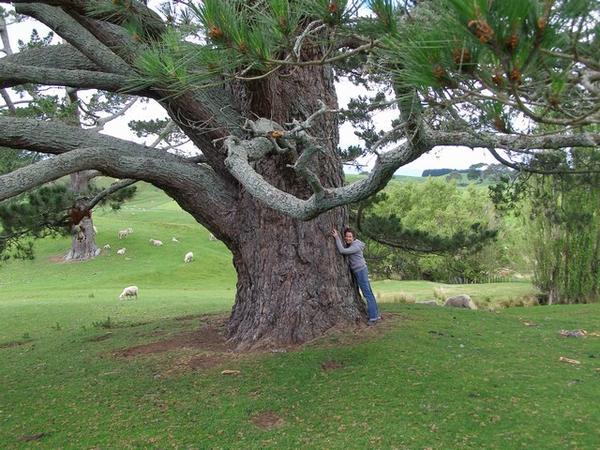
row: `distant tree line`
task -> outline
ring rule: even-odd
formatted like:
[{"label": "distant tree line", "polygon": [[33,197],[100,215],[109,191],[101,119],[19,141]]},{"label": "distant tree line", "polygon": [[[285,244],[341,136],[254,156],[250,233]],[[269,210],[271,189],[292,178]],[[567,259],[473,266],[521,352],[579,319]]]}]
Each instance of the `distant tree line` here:
[{"label": "distant tree line", "polygon": [[448,179],[453,179],[459,182],[461,181],[464,173],[469,180],[478,181],[499,181],[503,176],[511,178],[517,172],[501,164],[492,164],[478,163],[472,165],[466,169],[452,169],[448,168],[432,169],[427,169],[422,172],[422,177],[436,177],[447,176]]}]

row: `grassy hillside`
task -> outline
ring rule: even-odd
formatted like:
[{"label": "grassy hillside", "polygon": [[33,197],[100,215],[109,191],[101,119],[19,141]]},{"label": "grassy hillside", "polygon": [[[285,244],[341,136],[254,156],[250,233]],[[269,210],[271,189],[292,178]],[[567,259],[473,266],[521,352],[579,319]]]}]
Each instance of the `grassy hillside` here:
[{"label": "grassy hillside", "polygon": [[[397,448],[401,449],[516,448],[598,448],[600,337],[568,338],[558,336],[559,329],[581,329],[600,333],[600,305],[588,305],[503,309],[496,311],[466,311],[400,303],[406,299],[423,300],[445,293],[468,292],[483,305],[532,294],[529,283],[453,286],[436,283],[384,281],[373,284],[381,300],[384,319],[380,326],[333,333],[302,347],[246,354],[233,353],[224,340],[224,321],[234,299],[235,277],[230,255],[222,243],[208,240],[208,233],[161,192],[142,184],[138,197],[116,213],[105,209],[95,214],[99,245],[109,243],[113,249],[91,262],[66,264],[57,261],[68,247],[68,239],[47,239],[38,243],[36,261],[11,261],[0,268],[0,448]],[[118,301],[120,290],[131,283],[140,287],[139,300]],[[117,240],[117,230],[130,227],[135,231],[126,240]],[[184,265],[183,255],[193,250],[196,261]],[[163,240],[163,247],[151,247],[149,238]],[[120,246],[127,247],[126,257],[115,255]],[[560,356],[579,361],[579,365],[561,361]],[[237,375],[222,375],[225,369],[240,371]]]}]

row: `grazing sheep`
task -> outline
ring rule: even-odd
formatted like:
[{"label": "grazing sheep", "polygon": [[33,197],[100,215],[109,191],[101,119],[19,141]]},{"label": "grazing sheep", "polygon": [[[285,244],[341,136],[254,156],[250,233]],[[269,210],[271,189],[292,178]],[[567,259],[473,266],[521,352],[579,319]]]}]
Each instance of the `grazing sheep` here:
[{"label": "grazing sheep", "polygon": [[127,237],[130,233],[129,233],[128,229],[123,229],[125,230],[119,230],[118,233],[118,239],[123,239]]},{"label": "grazing sheep", "polygon": [[125,255],[126,249],[127,248],[121,248],[119,249],[118,249],[116,253],[119,255]]},{"label": "grazing sheep", "polygon": [[154,246],[161,246],[163,245],[162,241],[154,239],[150,239],[149,242]]},{"label": "grazing sheep", "polygon": [[189,251],[191,252],[186,253],[184,259],[184,263],[189,263],[193,261],[194,255],[193,257],[193,252]]},{"label": "grazing sheep", "polygon": [[126,232],[127,230],[128,234],[132,234],[133,232],[133,228],[129,227],[127,229],[126,227]]},{"label": "grazing sheep", "polygon": [[470,297],[469,295],[464,294],[456,296],[447,298],[443,306],[450,307],[464,308],[476,310],[477,307]]},{"label": "grazing sheep", "polygon": [[218,240],[211,232],[209,235],[209,241],[216,241]]},{"label": "grazing sheep", "polygon": [[180,241],[175,237],[172,237],[171,241],[177,243]]},{"label": "grazing sheep", "polygon": [[110,244],[105,244],[103,247],[103,249],[107,250],[111,249],[111,248]]},{"label": "grazing sheep", "polygon": [[137,286],[129,286],[124,288],[122,292],[119,296],[119,299],[122,300],[126,298],[127,297],[134,297],[137,299],[138,295],[138,291],[139,291]]}]

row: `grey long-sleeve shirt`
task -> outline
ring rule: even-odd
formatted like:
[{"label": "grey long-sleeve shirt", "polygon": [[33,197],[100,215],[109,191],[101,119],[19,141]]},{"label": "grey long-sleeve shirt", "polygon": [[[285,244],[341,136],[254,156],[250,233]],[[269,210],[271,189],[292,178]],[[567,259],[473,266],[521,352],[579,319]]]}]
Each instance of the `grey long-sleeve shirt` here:
[{"label": "grey long-sleeve shirt", "polygon": [[346,247],[343,244],[339,236],[336,236],[335,239],[337,248],[339,252],[343,255],[348,257],[348,263],[352,272],[356,273],[366,267],[366,262],[363,255],[363,250],[365,245],[362,241],[358,240],[354,240],[350,246]]}]

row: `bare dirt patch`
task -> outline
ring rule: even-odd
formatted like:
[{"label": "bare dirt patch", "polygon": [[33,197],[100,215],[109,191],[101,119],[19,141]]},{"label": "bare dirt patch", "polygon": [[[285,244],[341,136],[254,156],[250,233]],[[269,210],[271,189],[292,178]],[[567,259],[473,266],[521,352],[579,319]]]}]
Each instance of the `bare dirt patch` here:
[{"label": "bare dirt patch", "polygon": [[327,331],[324,335],[304,344],[299,347],[314,347],[325,348],[338,347],[350,345],[355,345],[365,341],[379,337],[397,326],[401,322],[408,318],[400,313],[386,313],[381,315],[381,319],[373,326],[369,326],[365,323],[360,323],[348,328],[333,328]]},{"label": "bare dirt patch", "polygon": [[54,255],[48,258],[49,261],[53,263],[64,263],[68,262],[64,259],[64,255],[62,254],[58,254],[60,255]]},{"label": "bare dirt patch", "polygon": [[285,420],[272,411],[265,411],[251,417],[249,421],[256,426],[262,429],[269,429],[278,428],[285,425]]},{"label": "bare dirt patch", "polygon": [[188,321],[196,319],[200,319],[204,317],[206,317],[206,315],[200,314],[191,314],[193,315],[188,315],[177,317],[173,320],[180,321]]},{"label": "bare dirt patch", "polygon": [[168,339],[135,346],[120,350],[114,353],[114,356],[128,358],[175,350],[186,349],[196,349],[205,351],[220,352],[227,352],[232,350],[231,345],[227,343],[226,334],[226,324],[225,319],[222,315],[216,316],[211,317],[196,330],[179,334]]},{"label": "bare dirt patch", "polygon": [[112,333],[110,332],[107,333],[90,337],[86,339],[85,340],[85,341],[90,342],[97,342],[106,340],[112,337]]},{"label": "bare dirt patch", "polygon": [[191,358],[188,363],[188,368],[195,370],[207,370],[221,365],[229,359],[222,355],[209,354],[204,355],[198,355]]},{"label": "bare dirt patch", "polygon": [[69,260],[65,260],[65,254],[59,254],[48,257],[48,261],[52,263],[59,264],[64,264],[83,263],[89,261],[89,259],[87,260],[75,259]]},{"label": "bare dirt patch", "polygon": [[0,343],[0,349],[6,348],[10,348],[19,346],[30,343],[33,341],[31,340],[24,340],[20,341],[16,340],[14,341],[10,341],[2,343]]},{"label": "bare dirt patch", "polygon": [[[180,352],[164,361],[168,366],[157,368],[160,375],[171,376],[190,371],[204,372],[219,367],[229,369],[237,369],[236,364],[245,359],[267,357],[275,353],[294,352],[307,347],[328,348],[352,345],[379,337],[406,318],[399,313],[386,313],[377,325],[369,327],[361,322],[354,327],[329,330],[324,336],[304,344],[274,349],[262,348],[245,351],[236,351],[235,347],[227,341],[226,333],[228,316],[221,314],[185,316],[174,320],[183,320],[200,319],[199,328],[192,329],[191,324],[184,324],[184,328],[189,325],[188,331],[171,336],[165,339],[125,348],[112,353],[113,357],[126,359],[170,352]],[[331,371],[343,368],[343,361],[327,360],[321,364],[322,371]],[[153,332],[149,335],[156,338],[158,333]]]},{"label": "bare dirt patch", "polygon": [[48,433],[36,433],[38,434],[27,435],[23,435],[18,437],[17,440],[25,442],[37,441],[48,435]]},{"label": "bare dirt patch", "polygon": [[330,360],[322,362],[321,365],[321,369],[325,371],[332,371],[338,369],[340,369],[344,367],[344,363],[340,361]]}]

